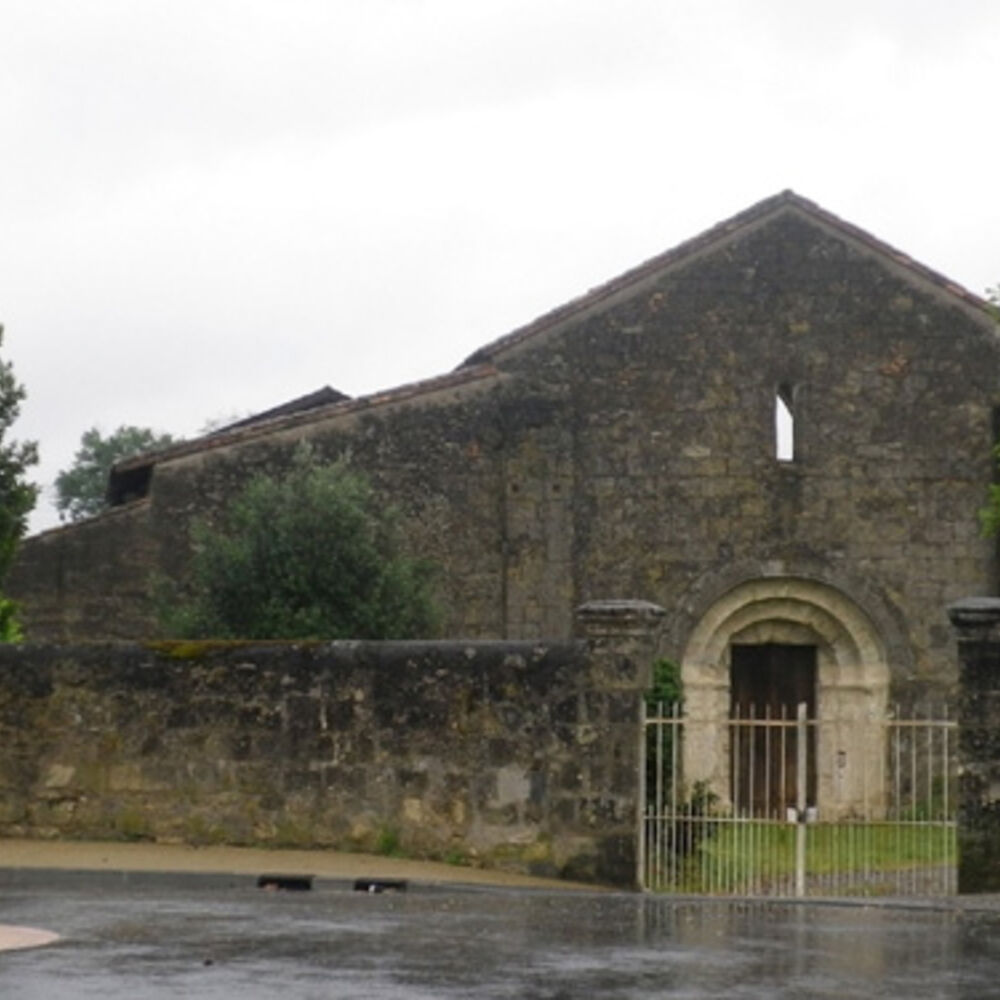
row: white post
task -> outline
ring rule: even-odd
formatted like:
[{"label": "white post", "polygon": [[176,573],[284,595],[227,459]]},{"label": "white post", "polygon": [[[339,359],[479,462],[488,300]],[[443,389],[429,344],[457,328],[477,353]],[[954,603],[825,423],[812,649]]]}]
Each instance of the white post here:
[{"label": "white post", "polygon": [[639,779],[637,820],[636,883],[640,890],[647,890],[652,887],[647,883],[646,862],[646,829],[647,797],[646,789],[647,775],[646,743],[647,735],[647,716],[645,698],[640,698],[639,746],[638,750],[639,764]]},{"label": "white post", "polygon": [[796,850],[795,895],[800,898],[805,896],[806,881],[805,876],[806,847],[807,791],[807,739],[808,735],[807,706],[806,702],[800,702],[797,707],[797,756],[796,769],[797,773],[796,808]]}]

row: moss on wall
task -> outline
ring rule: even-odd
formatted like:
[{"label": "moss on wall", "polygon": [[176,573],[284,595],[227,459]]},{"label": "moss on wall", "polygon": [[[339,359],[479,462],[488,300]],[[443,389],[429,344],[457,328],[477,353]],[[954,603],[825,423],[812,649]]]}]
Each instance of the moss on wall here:
[{"label": "moss on wall", "polygon": [[[157,464],[148,501],[85,524],[27,541],[9,582],[11,593],[23,602],[27,634],[38,638],[147,637],[156,629],[143,599],[151,570],[184,578],[191,517],[218,511],[255,470],[281,468],[303,437],[331,458],[347,454],[405,514],[410,546],[440,564],[446,635],[479,638],[569,636],[574,606],[599,595],[626,594],[654,601],[670,611],[663,652],[678,660],[698,619],[726,589],[766,575],[815,579],[841,591],[878,621],[894,669],[892,698],[905,701],[954,684],[949,635],[939,610],[958,595],[993,590],[996,574],[995,548],[980,536],[976,516],[993,473],[993,423],[1000,359],[994,321],[933,276],[792,198],[732,227],[476,353],[479,363],[422,388],[398,390],[179,453]],[[796,447],[792,462],[776,459],[774,409],[780,388],[794,410]]]},{"label": "moss on wall", "polygon": [[[395,849],[418,857],[463,857],[466,861],[631,885],[634,881],[634,850],[609,867],[607,841],[634,837],[638,789],[639,673],[609,675],[584,643],[394,643],[303,644],[171,643],[0,646],[0,836],[53,836],[385,850],[388,830]],[[610,783],[622,767],[632,767],[632,782]]]}]

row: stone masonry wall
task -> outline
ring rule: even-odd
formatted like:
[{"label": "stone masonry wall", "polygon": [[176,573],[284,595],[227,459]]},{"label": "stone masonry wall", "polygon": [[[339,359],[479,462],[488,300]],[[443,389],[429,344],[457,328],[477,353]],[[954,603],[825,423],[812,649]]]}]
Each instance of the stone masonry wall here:
[{"label": "stone masonry wall", "polygon": [[[964,595],[995,588],[995,546],[980,535],[977,515],[993,473],[994,409],[999,401],[1000,345],[994,331],[875,255],[791,214],[746,232],[711,253],[661,275],[552,330],[542,342],[525,341],[490,358],[536,394],[559,400],[568,444],[550,454],[572,458],[572,495],[564,500],[572,533],[574,600],[615,593],[642,596],[668,609],[665,652],[680,660],[690,633],[709,606],[731,587],[770,575],[814,579],[837,588],[871,615],[890,649],[894,698],[947,697],[956,681],[950,637],[939,608]],[[776,460],[773,409],[779,385],[793,390],[796,439],[795,461]],[[520,563],[525,572],[511,581],[509,605],[560,597],[531,564]],[[525,489],[524,478],[508,475],[506,489]]]},{"label": "stone masonry wall", "polygon": [[962,893],[1000,893],[1000,598],[971,597],[954,603],[947,611],[957,636],[960,688],[958,717],[959,727],[958,848],[958,890]]},{"label": "stone masonry wall", "polygon": [[[445,636],[524,639],[571,634],[574,606],[610,594],[636,595],[668,609],[662,652],[679,661],[700,618],[727,591],[758,578],[785,577],[816,581],[839,591],[869,614],[889,654],[894,700],[949,697],[956,678],[948,631],[938,609],[963,595],[996,589],[996,547],[980,535],[976,514],[993,477],[994,411],[1000,403],[1000,345],[993,322],[894,257],[800,212],[789,210],[732,235],[547,324],[532,336],[488,346],[443,387],[377,397],[272,433],[179,455],[156,466],[151,495],[133,534],[116,537],[114,524],[67,528],[67,533],[101,532],[106,543],[95,561],[76,541],[28,540],[7,584],[10,595],[22,599],[29,637],[48,638],[94,634],[138,638],[155,633],[155,621],[136,610],[141,575],[155,569],[183,579],[192,516],[219,517],[233,493],[257,470],[279,469],[303,438],[332,458],[345,453],[404,514],[410,547],[439,563]],[[774,444],[774,405],[779,386],[788,386],[795,416],[796,460],[777,461]]]},{"label": "stone masonry wall", "polygon": [[640,692],[648,685],[649,649],[642,638],[613,635],[599,625],[589,641],[536,643],[117,644],[1,646],[0,656],[0,836],[155,839],[168,841],[381,850],[397,844],[404,852],[628,886],[635,884]]},{"label": "stone masonry wall", "polygon": [[56,642],[71,639],[128,639],[151,634],[153,623],[149,602],[149,583],[157,565],[158,545],[150,524],[150,503],[143,501],[107,512],[103,516],[53,530],[29,539],[27,557],[18,560],[4,584],[15,592],[24,610],[23,620],[30,637]]}]

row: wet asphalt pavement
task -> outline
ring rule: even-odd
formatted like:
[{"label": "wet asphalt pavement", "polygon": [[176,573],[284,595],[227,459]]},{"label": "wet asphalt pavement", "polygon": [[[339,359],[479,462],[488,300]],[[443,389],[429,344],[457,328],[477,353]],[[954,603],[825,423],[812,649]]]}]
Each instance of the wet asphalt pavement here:
[{"label": "wet asphalt pavement", "polygon": [[352,891],[347,883],[320,883],[310,892],[266,892],[249,877],[125,876],[23,873],[0,883],[0,922],[58,930],[63,939],[51,947],[0,954],[0,996],[6,1000],[61,1000],[65,998],[367,998],[508,998],[793,997],[1000,998],[1000,913],[942,909],[728,901],[691,901],[641,895],[411,887],[408,892],[373,894]]}]

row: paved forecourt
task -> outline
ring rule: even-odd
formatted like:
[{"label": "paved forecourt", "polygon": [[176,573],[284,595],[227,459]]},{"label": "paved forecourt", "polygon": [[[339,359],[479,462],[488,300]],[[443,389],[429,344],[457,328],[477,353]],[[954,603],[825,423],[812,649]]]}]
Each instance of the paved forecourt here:
[{"label": "paved forecourt", "polygon": [[[309,876],[332,880],[353,880],[362,878],[400,880],[427,885],[458,885],[594,891],[594,887],[552,879],[411,859],[330,851],[284,850],[219,846],[195,847],[171,844],[57,841],[23,839],[0,839],[0,870],[43,869],[50,871],[162,872],[244,875],[276,874]],[[59,936],[47,930],[0,925],[0,951],[40,946],[57,940]]]}]

